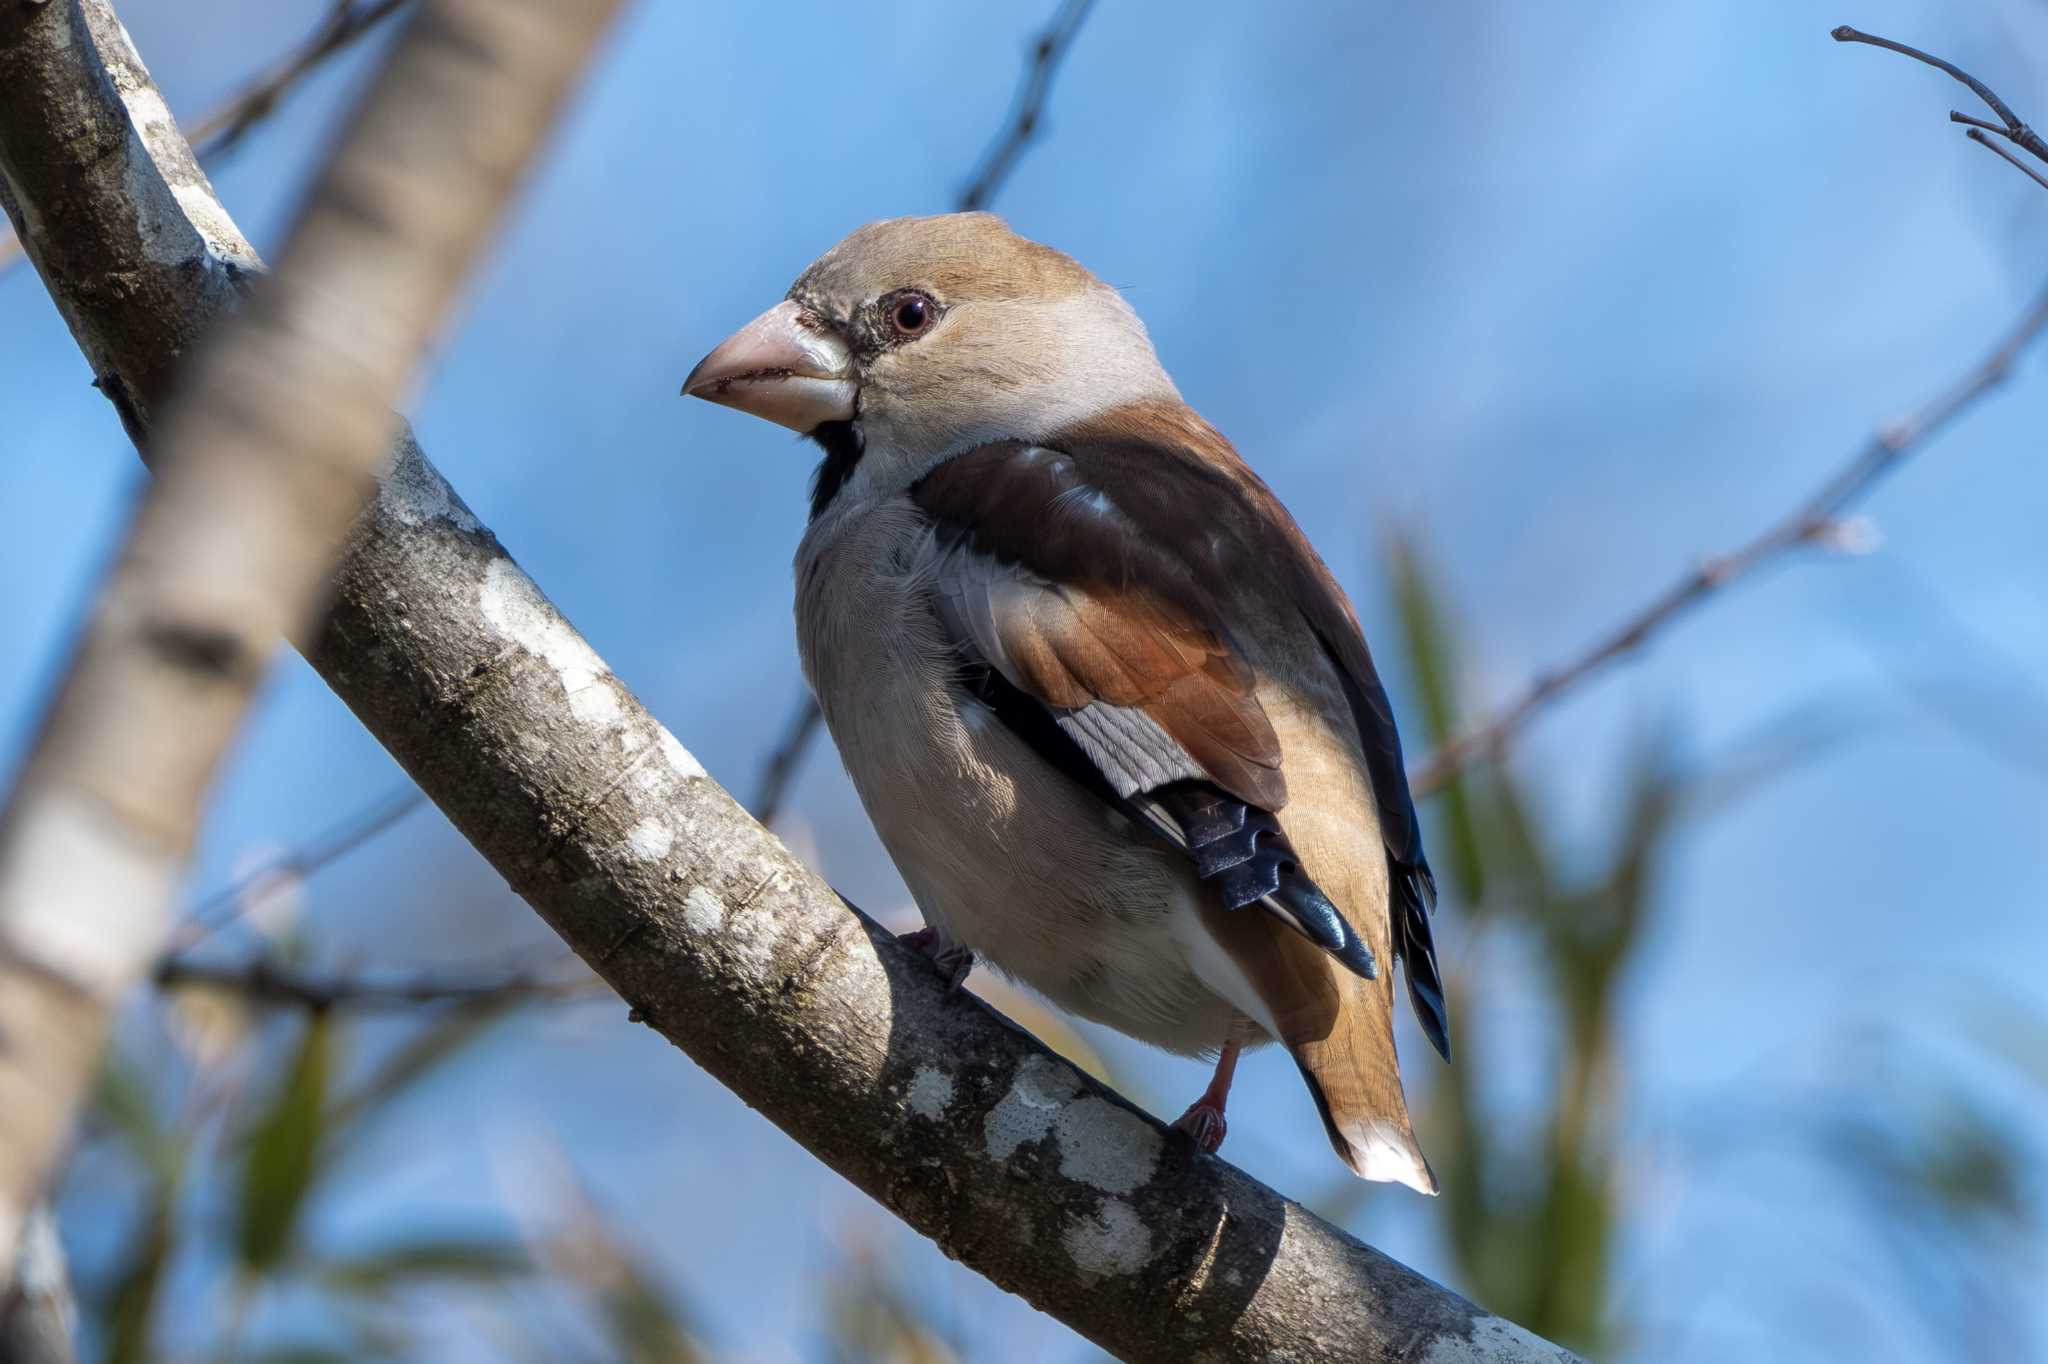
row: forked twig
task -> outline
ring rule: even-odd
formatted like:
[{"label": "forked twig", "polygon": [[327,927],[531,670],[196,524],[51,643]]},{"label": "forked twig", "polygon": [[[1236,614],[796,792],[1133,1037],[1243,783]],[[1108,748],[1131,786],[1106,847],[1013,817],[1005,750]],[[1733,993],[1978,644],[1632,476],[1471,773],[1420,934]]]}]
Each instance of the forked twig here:
[{"label": "forked twig", "polygon": [[1901,54],[1940,70],[1971,90],[2001,121],[1994,123],[1953,110],[1948,115],[1952,122],[1969,126],[1972,139],[1997,152],[2047,188],[2048,181],[1984,136],[1987,132],[2008,139],[2043,162],[2048,164],[2048,144],[1984,83],[1946,60],[1905,44],[1859,31],[1845,24],[1832,30],[1831,35],[1836,41],[1866,44]]}]

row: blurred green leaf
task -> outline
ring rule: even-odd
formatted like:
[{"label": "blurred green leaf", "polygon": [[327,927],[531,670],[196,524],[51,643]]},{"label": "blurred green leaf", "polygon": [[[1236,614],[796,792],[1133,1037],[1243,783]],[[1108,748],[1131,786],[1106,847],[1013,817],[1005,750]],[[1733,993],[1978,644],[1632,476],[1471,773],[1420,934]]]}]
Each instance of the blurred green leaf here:
[{"label": "blurred green leaf", "polygon": [[106,1364],[137,1364],[154,1356],[150,1348],[162,1281],[178,1245],[175,1211],[179,1181],[175,1170],[169,1179],[156,1182],[150,1190],[140,1224],[129,1240],[127,1254],[115,1273],[99,1315],[107,1343]]},{"label": "blurred green leaf", "polygon": [[925,1299],[913,1291],[908,1291],[887,1271],[875,1247],[863,1239],[855,1241],[847,1254],[841,1257],[827,1286],[829,1355],[832,1364],[958,1364],[962,1357],[927,1308]]},{"label": "blurred green leaf", "polygon": [[156,1097],[146,1078],[119,1049],[110,1049],[100,1072],[91,1110],[161,1184],[174,1181],[187,1156],[187,1143],[181,1135],[158,1120]]},{"label": "blurred green leaf", "polygon": [[317,1178],[334,1046],[333,1024],[325,1013],[310,1014],[283,1080],[267,1108],[250,1128],[243,1160],[237,1252],[241,1266],[254,1274],[268,1274],[279,1268],[292,1250],[300,1215]]},{"label": "blurred green leaf", "polygon": [[595,1204],[571,1182],[571,1225],[549,1245],[548,1257],[558,1271],[582,1289],[590,1301],[610,1349],[609,1357],[630,1364],[710,1364],[711,1354],[700,1342],[701,1331],[684,1301],[664,1287],[644,1263],[639,1253],[612,1227]]},{"label": "blurred green leaf", "polygon": [[[1396,614],[1402,629],[1409,671],[1423,717],[1422,736],[1428,749],[1438,749],[1463,728],[1456,697],[1457,657],[1446,619],[1418,550],[1405,535],[1393,536],[1390,552]],[[1436,801],[1444,849],[1435,860],[1446,887],[1465,905],[1481,904],[1486,895],[1486,866],[1466,776],[1458,773],[1447,782]]]},{"label": "blurred green leaf", "polygon": [[422,1279],[455,1279],[489,1283],[532,1272],[532,1260],[523,1247],[502,1241],[446,1237],[404,1241],[360,1255],[327,1259],[319,1269],[320,1281],[335,1291],[370,1296],[384,1295]]}]

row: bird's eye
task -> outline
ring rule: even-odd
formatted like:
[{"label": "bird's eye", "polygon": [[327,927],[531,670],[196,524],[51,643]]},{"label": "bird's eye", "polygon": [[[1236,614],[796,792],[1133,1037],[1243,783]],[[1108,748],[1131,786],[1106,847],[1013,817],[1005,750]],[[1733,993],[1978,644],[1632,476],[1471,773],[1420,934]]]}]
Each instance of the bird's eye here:
[{"label": "bird's eye", "polygon": [[886,307],[886,317],[893,332],[900,338],[914,338],[927,332],[938,318],[938,307],[931,298],[919,292],[906,292],[889,301]]}]

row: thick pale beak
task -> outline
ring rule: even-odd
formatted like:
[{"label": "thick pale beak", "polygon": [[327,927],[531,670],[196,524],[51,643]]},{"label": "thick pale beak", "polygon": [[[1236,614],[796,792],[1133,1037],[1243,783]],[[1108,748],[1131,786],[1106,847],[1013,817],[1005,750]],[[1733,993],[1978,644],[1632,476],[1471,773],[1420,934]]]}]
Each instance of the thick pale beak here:
[{"label": "thick pale beak", "polygon": [[786,300],[754,320],[711,352],[691,371],[682,388],[683,394],[730,406],[807,434],[826,422],[852,420],[857,414],[858,387],[852,376],[851,354],[843,341],[832,331],[806,319],[796,301]]}]

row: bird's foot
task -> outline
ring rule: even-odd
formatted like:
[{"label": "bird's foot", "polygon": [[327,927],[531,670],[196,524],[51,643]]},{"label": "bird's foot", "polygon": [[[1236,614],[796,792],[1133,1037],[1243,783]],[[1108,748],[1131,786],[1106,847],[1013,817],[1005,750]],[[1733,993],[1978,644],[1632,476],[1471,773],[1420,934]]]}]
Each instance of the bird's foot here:
[{"label": "bird's foot", "polygon": [[975,955],[969,947],[944,939],[934,928],[926,927],[915,931],[898,935],[898,942],[927,958],[945,978],[949,995],[959,992],[975,964]]},{"label": "bird's foot", "polygon": [[1227,1123],[1222,1104],[1206,1096],[1192,1104],[1171,1126],[1174,1130],[1185,1135],[1199,1152],[1211,1155],[1220,1148],[1227,1131]]}]

